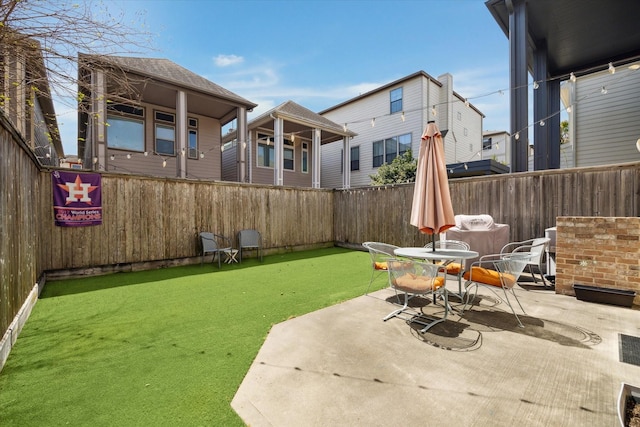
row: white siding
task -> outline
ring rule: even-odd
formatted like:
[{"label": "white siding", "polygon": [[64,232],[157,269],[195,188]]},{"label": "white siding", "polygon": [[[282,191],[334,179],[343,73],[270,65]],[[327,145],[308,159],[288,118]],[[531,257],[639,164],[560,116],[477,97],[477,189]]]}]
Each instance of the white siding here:
[{"label": "white siding", "polygon": [[[614,75],[605,72],[579,78],[576,83],[573,110],[573,116],[575,120],[575,163],[577,167],[621,163],[640,160],[640,154],[635,145],[640,135],[640,70],[633,70],[620,66]],[[602,87],[606,88],[607,94],[601,94]]]},{"label": "white siding", "polygon": [[479,158],[475,158],[472,160],[485,159],[492,159],[503,164],[510,166],[511,156],[510,135],[505,131],[500,132],[492,132],[494,133],[486,132],[484,134],[484,138],[491,138],[491,143],[492,145],[490,149],[482,149],[481,155]]},{"label": "white siding", "polygon": [[[475,109],[464,106],[464,101],[455,95],[445,96],[442,91],[451,90],[444,75],[445,84],[430,79],[421,74],[379,91],[345,104],[324,114],[325,117],[339,124],[347,124],[348,129],[358,134],[350,142],[351,147],[360,146],[360,170],[351,172],[351,187],[370,186],[370,175],[374,175],[377,171],[373,166],[373,142],[406,134],[411,135],[413,157],[418,156],[422,133],[429,120],[434,120],[441,130],[449,129],[444,142],[447,162],[465,161],[482,147],[482,116]],[[338,188],[342,186],[341,157],[343,146],[342,141],[322,146],[322,169],[321,186],[325,188]],[[405,121],[401,119],[402,113],[390,114],[390,92],[399,87],[403,87],[403,106]],[[434,117],[432,110],[435,105],[436,113]],[[370,121],[375,117],[375,127]],[[349,171],[349,164],[344,167]],[[447,103],[446,99],[454,99]]]}]

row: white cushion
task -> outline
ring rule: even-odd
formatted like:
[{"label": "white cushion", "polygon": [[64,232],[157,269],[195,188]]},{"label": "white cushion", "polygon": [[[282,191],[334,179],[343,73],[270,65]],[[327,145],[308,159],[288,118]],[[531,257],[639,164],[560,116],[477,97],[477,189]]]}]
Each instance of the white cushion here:
[{"label": "white cushion", "polygon": [[488,230],[492,228],[494,224],[493,219],[490,215],[486,214],[481,214],[479,215],[456,215],[455,217],[456,227],[462,230]]}]

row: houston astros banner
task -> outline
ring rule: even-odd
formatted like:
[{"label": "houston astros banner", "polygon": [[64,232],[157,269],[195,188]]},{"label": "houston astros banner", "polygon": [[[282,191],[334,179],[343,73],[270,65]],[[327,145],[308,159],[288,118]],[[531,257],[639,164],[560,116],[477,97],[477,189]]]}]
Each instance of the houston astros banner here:
[{"label": "houston astros banner", "polygon": [[101,174],[57,171],[53,171],[52,176],[53,198],[55,225],[60,226],[85,226],[98,225],[102,224],[101,183]]}]

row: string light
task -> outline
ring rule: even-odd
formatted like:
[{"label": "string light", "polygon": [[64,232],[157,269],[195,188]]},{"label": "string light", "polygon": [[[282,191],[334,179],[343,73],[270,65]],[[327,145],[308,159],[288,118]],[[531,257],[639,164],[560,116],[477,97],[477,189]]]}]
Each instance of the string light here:
[{"label": "string light", "polygon": [[163,159],[162,166],[164,168],[165,168],[167,163],[166,159]]},{"label": "string light", "polygon": [[[546,120],[561,113],[559,111],[527,126],[523,129],[518,130],[510,135],[516,140],[520,140],[520,132],[524,131],[537,123],[541,126],[545,126]],[[457,99],[452,102],[463,102],[466,107],[471,107],[470,99],[477,99],[495,94],[504,95],[504,89],[500,89],[492,92],[479,95],[471,98]],[[402,122],[406,122],[406,114],[415,111],[424,111],[424,109],[430,107],[421,107],[414,110],[405,110],[401,111],[400,118]],[[431,106],[431,113],[434,117],[437,116],[437,106],[451,103],[451,101],[438,103]],[[345,122],[342,127],[344,132],[347,133],[349,123],[359,123],[366,122],[367,119],[350,122]],[[591,70],[580,70],[580,74],[586,74],[590,71],[603,70],[602,66],[595,67]],[[636,70],[640,69],[640,63],[635,63],[626,67],[630,70]],[[616,70],[611,61],[608,65],[608,70],[610,74],[614,74]],[[303,132],[290,132],[290,141],[295,142],[297,134]],[[569,81],[575,83],[577,79],[575,73],[571,72],[569,75]],[[545,80],[533,80],[533,89],[538,89],[540,83]],[[602,86],[600,91],[603,95],[608,93],[606,86]],[[571,113],[573,108],[573,104],[565,108],[566,113]],[[376,116],[370,119],[371,127],[375,127]],[[271,138],[267,136],[265,140],[268,147],[271,143]],[[201,150],[200,155],[201,159],[205,157],[205,152]],[[98,158],[94,156],[93,161],[94,165],[98,163]],[[183,148],[180,152],[184,157],[187,151]],[[130,153],[125,155],[127,159],[132,159],[132,154]],[[546,80],[549,81],[560,79],[563,77],[556,77]],[[246,150],[247,143],[243,141],[242,146]],[[149,152],[145,151],[143,155],[148,158]],[[163,158],[163,167],[166,167],[166,159]],[[577,100],[581,101],[590,95],[587,95]],[[220,146],[220,150],[224,153],[224,146]],[[112,154],[110,157],[113,161],[116,156]],[[512,90],[519,89],[519,87],[507,89]],[[158,153],[152,152],[152,154],[158,155]],[[477,155],[482,153],[476,153],[473,157]],[[387,114],[384,116],[389,116],[392,114]]]}]

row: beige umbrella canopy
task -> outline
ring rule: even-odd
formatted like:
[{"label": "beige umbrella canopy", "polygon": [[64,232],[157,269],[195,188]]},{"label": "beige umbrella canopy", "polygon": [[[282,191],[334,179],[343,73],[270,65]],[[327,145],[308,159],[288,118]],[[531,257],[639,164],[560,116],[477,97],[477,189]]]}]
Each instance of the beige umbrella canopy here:
[{"label": "beige umbrella canopy", "polygon": [[447,172],[444,157],[444,152],[442,136],[436,124],[430,121],[427,125],[422,137],[418,160],[410,223],[418,228],[422,233],[429,234],[441,233],[454,226],[455,222],[454,214],[449,190]]}]

